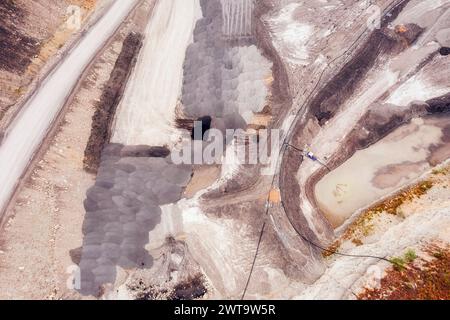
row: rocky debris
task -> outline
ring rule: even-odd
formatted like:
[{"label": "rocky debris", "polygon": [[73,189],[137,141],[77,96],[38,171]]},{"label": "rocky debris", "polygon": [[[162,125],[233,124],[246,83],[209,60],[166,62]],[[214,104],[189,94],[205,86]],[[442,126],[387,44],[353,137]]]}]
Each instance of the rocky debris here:
[{"label": "rocky debris", "polygon": [[417,24],[409,23],[411,24],[402,25],[398,25],[394,28],[394,32],[391,33],[390,36],[397,41],[403,41],[406,46],[410,46],[410,45],[414,44],[421,34],[423,33],[424,29],[417,25]]},{"label": "rocky debris", "polygon": [[206,294],[208,285],[206,280],[190,253],[187,245],[184,241],[176,240],[172,237],[167,237],[164,244],[155,252],[152,252],[155,257],[152,269],[141,270],[132,274],[126,281],[127,292],[136,300],[189,300],[201,298]]},{"label": "rocky debris", "polygon": [[116,265],[125,268],[147,268],[152,265],[153,259],[144,248],[149,241],[149,233],[160,221],[161,210],[160,206],[178,201],[182,197],[183,190],[190,180],[192,172],[191,166],[185,165],[175,165],[171,163],[170,158],[143,157],[141,153],[134,157],[116,155],[125,148],[118,145],[110,145],[105,150],[99,167],[95,185],[88,190],[84,204],[86,212],[83,228],[84,237],[80,264],[81,272],[81,286],[80,293],[85,294],[98,295],[102,286],[107,283],[114,283],[116,275]]},{"label": "rocky debris", "polygon": [[91,134],[85,150],[84,168],[89,172],[96,172],[98,168],[103,147],[108,143],[111,137],[111,127],[115,112],[123,94],[127,81],[132,69],[136,62],[137,55],[142,45],[142,35],[132,32],[124,39],[122,50],[111,73],[110,78],[103,91],[103,93],[97,105],[93,118]]},{"label": "rocky debris", "polygon": [[[32,57],[38,53],[39,49],[38,41],[32,38],[19,34],[14,34],[3,26],[0,26],[0,50],[3,52],[0,56],[0,68],[11,72],[15,72],[19,74],[23,74],[27,67],[31,62]],[[20,46],[20,50],[16,48]]]},{"label": "rocky debris", "polygon": [[155,285],[146,286],[142,279],[135,284],[131,285],[128,285],[128,289],[133,295],[136,300],[189,300],[200,299],[207,293],[207,289],[204,283],[204,277],[200,274],[196,274],[196,275],[174,285],[165,284],[161,286]]},{"label": "rocky debris", "polygon": [[195,119],[182,118],[178,117],[177,118],[175,121],[175,124],[178,129],[182,129],[188,131],[188,132],[192,132],[194,125]]},{"label": "rocky debris", "polygon": [[206,288],[203,283],[202,275],[197,275],[193,277],[176,285],[172,294],[168,300],[191,300],[201,298],[207,292]]}]

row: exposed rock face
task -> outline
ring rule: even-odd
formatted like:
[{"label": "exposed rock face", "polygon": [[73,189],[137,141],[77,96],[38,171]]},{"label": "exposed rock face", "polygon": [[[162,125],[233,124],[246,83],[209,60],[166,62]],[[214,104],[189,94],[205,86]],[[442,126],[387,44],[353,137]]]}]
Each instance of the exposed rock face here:
[{"label": "exposed rock face", "polygon": [[356,137],[352,140],[355,150],[365,148],[381,139],[401,125],[407,122],[416,116],[423,116],[426,112],[423,105],[419,105],[413,108],[393,108],[392,106],[384,104],[386,105],[376,105],[365,115],[361,119],[357,127],[352,132],[349,136]]},{"label": "exposed rock face", "polygon": [[416,24],[410,23],[409,24],[398,26],[394,29],[395,33],[391,36],[395,39],[404,41],[406,45],[410,45],[416,42],[416,41],[423,32],[425,30]]},{"label": "exposed rock face", "polygon": [[371,35],[363,47],[325,87],[320,92],[311,103],[311,110],[313,110],[315,116],[321,125],[333,117],[339,109],[349,98],[366,75],[368,71],[372,69],[380,56],[399,52],[414,42],[424,30],[415,24],[408,24],[405,28],[405,32],[394,31],[387,29],[375,30]]},{"label": "exposed rock face", "polygon": [[423,117],[427,115],[437,115],[449,112],[450,110],[450,94],[449,94],[429,100],[421,104],[414,104],[408,107],[393,106],[388,104],[376,105],[362,117],[357,127],[350,133],[350,138],[353,142],[356,149],[363,149],[376,142],[390,133],[401,125],[408,122],[415,117]]},{"label": "exposed rock face", "polygon": [[310,108],[321,125],[330,119],[335,115],[339,108],[351,95],[357,86],[367,73],[374,65],[378,56],[383,52],[391,50],[396,43],[385,36],[382,32],[377,30],[370,36],[365,45],[353,59],[324,87],[311,103]]}]

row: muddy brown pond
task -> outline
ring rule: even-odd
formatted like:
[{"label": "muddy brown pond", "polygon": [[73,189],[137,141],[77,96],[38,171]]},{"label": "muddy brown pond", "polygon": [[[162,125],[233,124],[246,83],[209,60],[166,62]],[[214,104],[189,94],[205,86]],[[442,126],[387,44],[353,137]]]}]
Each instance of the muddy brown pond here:
[{"label": "muddy brown pond", "polygon": [[315,187],[315,197],[319,207],[334,227],[341,226],[356,210],[368,206],[381,198],[410,183],[435,165],[444,161],[450,157],[450,115],[442,115],[438,117],[415,118],[409,123],[398,128],[390,134],[368,148],[358,151],[340,166],[321,179]]}]

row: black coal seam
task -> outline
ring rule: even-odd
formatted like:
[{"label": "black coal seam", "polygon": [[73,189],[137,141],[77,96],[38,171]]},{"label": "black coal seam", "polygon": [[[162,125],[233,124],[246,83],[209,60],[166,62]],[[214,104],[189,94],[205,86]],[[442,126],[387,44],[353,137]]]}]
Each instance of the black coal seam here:
[{"label": "black coal seam", "polygon": [[83,164],[86,171],[95,173],[99,166],[102,150],[109,141],[111,136],[111,128],[115,112],[125,89],[127,81],[136,62],[138,54],[142,45],[142,35],[131,32],[124,41],[122,49],[113,69],[99,101],[92,119],[92,124],[91,133],[85,150],[85,154]]}]

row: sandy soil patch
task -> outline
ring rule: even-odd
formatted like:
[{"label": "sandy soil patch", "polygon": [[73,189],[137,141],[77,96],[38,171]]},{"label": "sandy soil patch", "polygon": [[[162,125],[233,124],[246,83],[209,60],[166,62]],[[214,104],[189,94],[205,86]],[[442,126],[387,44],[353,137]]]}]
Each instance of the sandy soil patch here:
[{"label": "sandy soil patch", "polygon": [[194,170],[193,176],[184,193],[184,196],[188,198],[192,198],[196,193],[212,185],[220,176],[221,169],[216,166],[202,166]]}]

